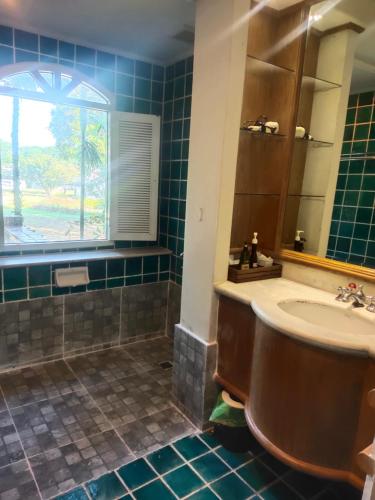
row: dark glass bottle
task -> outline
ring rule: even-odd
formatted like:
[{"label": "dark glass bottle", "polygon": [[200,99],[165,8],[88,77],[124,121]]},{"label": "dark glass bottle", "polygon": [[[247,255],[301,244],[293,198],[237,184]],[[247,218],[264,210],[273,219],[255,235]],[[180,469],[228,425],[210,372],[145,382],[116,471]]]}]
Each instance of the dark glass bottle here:
[{"label": "dark glass bottle", "polygon": [[249,269],[250,265],[249,266],[250,256],[247,243],[245,240],[243,248],[240,255],[239,269],[242,270]]}]

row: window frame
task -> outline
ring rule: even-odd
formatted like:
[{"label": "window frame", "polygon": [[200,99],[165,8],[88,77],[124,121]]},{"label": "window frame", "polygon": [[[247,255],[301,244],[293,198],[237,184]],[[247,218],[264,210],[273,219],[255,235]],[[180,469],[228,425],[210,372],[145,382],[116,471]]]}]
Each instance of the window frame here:
[{"label": "window frame", "polygon": [[[115,109],[115,96],[99,83],[75,69],[60,64],[31,62],[22,62],[0,67],[0,80],[6,77],[19,73],[26,72],[30,73],[43,71],[69,75],[76,84],[86,83],[100,94],[107,100],[107,104],[100,103],[62,96],[58,98],[53,99],[53,92],[37,92],[0,86],[0,95],[6,95],[52,103],[56,103],[99,110],[107,112],[108,133],[107,138],[107,199],[106,234],[107,238],[103,240],[72,240],[66,241],[7,244],[3,241],[4,233],[4,221],[2,203],[0,209],[0,251],[5,252],[19,252],[40,250],[41,252],[50,250],[63,249],[70,249],[100,247],[113,245],[114,241],[109,238],[110,226],[109,214],[110,200],[110,165],[111,157],[110,153],[111,149],[111,115]],[[0,185],[0,193],[2,198],[2,188]],[[72,86],[72,90],[76,86]]]}]

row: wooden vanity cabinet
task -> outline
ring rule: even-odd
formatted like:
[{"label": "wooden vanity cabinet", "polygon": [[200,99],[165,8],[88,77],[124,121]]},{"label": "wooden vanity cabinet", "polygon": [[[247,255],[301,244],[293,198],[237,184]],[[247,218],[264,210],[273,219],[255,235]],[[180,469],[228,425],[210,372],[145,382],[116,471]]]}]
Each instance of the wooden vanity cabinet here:
[{"label": "wooden vanity cabinet", "polygon": [[254,340],[255,315],[250,306],[221,295],[219,305],[218,328],[218,354],[217,371],[214,378],[220,384],[237,397],[244,403],[249,394],[250,386],[251,363]]},{"label": "wooden vanity cabinet", "polygon": [[359,488],[363,487],[364,475],[357,465],[357,454],[372,441],[375,433],[375,410],[368,405],[368,393],[375,388],[375,360],[361,353],[331,350],[323,346],[316,346],[288,336],[266,325],[254,313],[251,306],[224,296],[220,296],[218,322],[218,360],[215,380],[244,403],[246,420],[253,434],[267,451],[293,468],[318,476],[350,483]]}]

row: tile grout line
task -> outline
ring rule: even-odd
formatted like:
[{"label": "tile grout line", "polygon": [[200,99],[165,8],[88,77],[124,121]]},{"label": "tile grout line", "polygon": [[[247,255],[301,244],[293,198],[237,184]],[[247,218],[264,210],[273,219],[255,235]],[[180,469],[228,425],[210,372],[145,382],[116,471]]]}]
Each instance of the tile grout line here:
[{"label": "tile grout line", "polygon": [[[38,492],[40,499],[44,500],[43,499],[40,489],[35,477],[34,472],[32,468],[30,463],[29,458],[26,453],[19,433],[8,405],[7,401],[3,392],[2,388],[0,386],[0,394],[2,395],[14,428],[16,432],[17,437],[20,443],[22,450],[24,454],[24,459],[21,459],[26,461],[28,468]],[[17,462],[13,462],[16,463],[21,462],[19,461]],[[8,464],[11,465],[13,464]]]}]

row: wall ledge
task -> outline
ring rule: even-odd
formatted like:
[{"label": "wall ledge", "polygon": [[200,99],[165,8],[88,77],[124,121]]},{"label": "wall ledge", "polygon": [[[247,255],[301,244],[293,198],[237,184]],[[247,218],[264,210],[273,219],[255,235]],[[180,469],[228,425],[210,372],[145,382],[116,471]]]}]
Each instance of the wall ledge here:
[{"label": "wall ledge", "polygon": [[112,259],[140,257],[150,256],[169,255],[172,253],[169,249],[162,247],[142,247],[138,248],[91,250],[86,251],[45,254],[38,254],[15,256],[10,256],[0,257],[0,269],[28,266],[65,263],[70,262],[86,262],[105,259],[109,260]]}]

